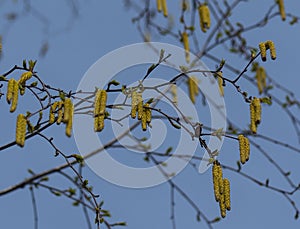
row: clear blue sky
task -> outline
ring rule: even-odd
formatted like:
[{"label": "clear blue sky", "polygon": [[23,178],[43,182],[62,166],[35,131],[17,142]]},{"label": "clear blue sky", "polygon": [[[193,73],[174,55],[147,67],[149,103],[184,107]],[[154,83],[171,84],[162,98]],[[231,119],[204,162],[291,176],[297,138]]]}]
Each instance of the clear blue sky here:
[{"label": "clear blue sky", "polygon": [[[45,31],[44,24],[30,13],[23,13],[22,4],[7,0],[1,0],[0,5],[0,34],[3,34],[3,56],[0,62],[1,74],[16,64],[21,64],[23,59],[38,59],[36,70],[46,83],[65,90],[75,90],[82,77],[89,67],[102,56],[120,47],[142,41],[135,27],[131,22],[133,11],[126,11],[121,1],[101,1],[89,0],[79,3],[79,15],[74,18],[70,11],[69,1],[31,1],[35,8],[49,20],[49,32]],[[127,221],[129,229],[171,228],[170,213],[170,188],[168,183],[147,189],[131,189],[119,187],[103,180],[86,167],[84,174],[105,202],[104,208],[109,209],[115,221]],[[224,175],[231,180],[232,190],[232,209],[224,220],[214,225],[217,228],[299,228],[299,221],[293,219],[294,211],[283,196],[259,186],[225,169]],[[278,59],[274,62],[267,62],[265,65],[269,74],[277,81],[285,85],[299,96],[299,82],[298,69],[300,48],[297,44],[300,36],[298,24],[292,27],[285,26],[278,17],[271,26],[249,33],[249,41],[252,45],[271,38],[277,46]],[[16,146],[1,152],[0,181],[0,190],[29,176],[27,168],[37,172],[65,163],[63,159],[53,157],[54,152],[48,144],[39,138],[29,139],[23,150]],[[87,228],[81,207],[73,207],[70,201],[62,197],[57,197],[41,189],[35,190],[39,215],[39,226],[44,229],[57,228]],[[174,179],[193,199],[210,218],[220,215],[218,205],[214,200],[210,172],[199,174],[188,167]],[[33,214],[29,190],[22,189],[0,198],[1,228],[33,228]],[[289,143],[298,147],[293,127],[285,114],[277,107],[263,106],[263,123],[259,128],[262,133]],[[270,184],[276,184],[284,188],[289,186],[278,174],[272,165],[253,148],[250,160],[244,170],[262,180],[271,177]],[[248,118],[248,107],[230,85],[225,90],[228,116],[243,128],[247,128]],[[205,223],[196,221],[196,212],[177,194],[176,199],[176,216],[177,228],[206,228]],[[287,171],[291,169],[295,174],[299,173],[299,155],[289,150],[266,143],[265,148]],[[1,117],[0,121],[1,131],[1,146],[14,138],[15,119],[16,114],[10,115],[8,106],[3,98],[0,103]],[[245,22],[249,19],[253,22],[265,8],[262,2],[257,0],[242,4],[237,15]],[[66,139],[63,128],[54,126],[47,134],[55,137],[56,144],[66,152],[76,152],[76,146],[73,138]],[[238,157],[238,142],[226,139],[220,159],[224,163],[234,166]],[[218,50],[218,55],[236,66],[242,67],[247,63]],[[31,98],[27,95],[19,109],[25,111],[36,108],[36,104],[30,104]],[[12,12],[18,13],[21,19],[7,26],[5,15]],[[300,6],[297,1],[285,1],[287,10],[296,14]],[[44,58],[40,58],[38,54],[41,46],[46,39],[49,43],[49,50]],[[179,0],[169,5],[169,11],[178,12]],[[162,41],[180,45],[172,39],[155,37],[153,41]],[[65,181],[53,175],[52,182],[63,187]],[[252,86],[248,88],[251,92],[256,93]],[[216,68],[208,63],[208,68]],[[117,153],[127,153],[117,149]],[[202,149],[198,148],[198,152],[202,154]],[[300,178],[296,174],[293,179]],[[299,199],[298,193],[294,197]]]}]

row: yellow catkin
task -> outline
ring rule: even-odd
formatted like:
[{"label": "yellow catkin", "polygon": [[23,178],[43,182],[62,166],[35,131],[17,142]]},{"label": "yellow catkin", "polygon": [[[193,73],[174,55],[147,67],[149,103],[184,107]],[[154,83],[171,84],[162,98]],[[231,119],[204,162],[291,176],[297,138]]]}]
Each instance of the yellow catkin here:
[{"label": "yellow catkin", "polygon": [[65,132],[68,137],[72,137],[71,136],[73,121],[74,110],[74,106],[71,101],[70,107],[68,112],[69,114],[68,120],[66,124],[66,127]]},{"label": "yellow catkin", "polygon": [[143,102],[142,93],[139,93],[138,91],[137,96],[137,112],[138,120],[141,120],[142,119],[143,111]]},{"label": "yellow catkin", "polygon": [[98,118],[98,124],[97,131],[102,131],[104,128],[104,120],[105,116],[104,115],[100,115]]},{"label": "yellow catkin", "polygon": [[248,161],[250,156],[250,146],[249,139],[245,137],[244,138],[244,143],[245,153],[246,161]]},{"label": "yellow catkin", "polygon": [[104,129],[104,125],[105,112],[107,99],[107,94],[105,90],[102,90],[98,89],[95,96],[94,107],[94,131],[98,132]]},{"label": "yellow catkin", "polygon": [[62,122],[63,118],[64,111],[63,110],[63,101],[59,101],[58,105],[57,106],[57,120],[56,122],[58,125]]},{"label": "yellow catkin", "polygon": [[160,12],[162,11],[162,4],[161,0],[156,0],[157,11]]},{"label": "yellow catkin", "polygon": [[195,76],[191,76],[191,77],[193,84],[194,89],[192,90],[194,90],[194,94],[197,95],[199,94],[198,82],[198,78]]},{"label": "yellow catkin", "polygon": [[100,107],[99,113],[102,115],[106,114],[105,113],[107,98],[107,94],[106,90],[102,90],[101,92]]},{"label": "yellow catkin", "polygon": [[195,105],[196,100],[196,96],[199,92],[197,78],[195,77],[189,77],[188,79],[188,83],[189,95],[191,100]]},{"label": "yellow catkin", "polygon": [[178,103],[177,88],[178,87],[174,84],[172,84],[171,87],[171,92],[173,99],[172,100],[175,105],[179,104]]},{"label": "yellow catkin", "polygon": [[226,196],[222,195],[221,194],[219,203],[220,211],[222,218],[225,218],[226,216],[226,210],[225,201],[225,197]]},{"label": "yellow catkin", "polygon": [[143,111],[141,122],[142,130],[145,131],[147,130],[147,119],[146,110],[144,110],[144,113]]},{"label": "yellow catkin", "polygon": [[278,0],[277,2],[279,7],[279,11],[281,16],[282,21],[285,21],[286,19],[286,15],[284,7],[284,1],[282,0]]},{"label": "yellow catkin", "polygon": [[151,122],[152,116],[152,112],[150,108],[150,104],[148,103],[147,103],[143,106],[145,107],[145,111],[144,111],[146,115],[146,122],[149,123]]},{"label": "yellow catkin", "polygon": [[204,4],[203,4],[198,7],[198,11],[200,19],[200,26],[202,31],[205,32],[210,28],[211,23],[210,16],[210,12],[208,6]]},{"label": "yellow catkin", "polygon": [[250,105],[250,119],[251,123],[250,124],[250,128],[253,134],[257,132],[257,126],[260,124],[261,120],[261,103],[259,98],[254,97],[251,102]]},{"label": "yellow catkin", "polygon": [[218,84],[219,88],[219,92],[221,96],[224,96],[224,92],[223,81],[223,76],[222,71],[218,71],[220,72],[217,72]]},{"label": "yellow catkin", "polygon": [[59,103],[57,100],[56,102],[54,102],[50,108],[49,115],[49,123],[51,124],[55,122],[55,112]]},{"label": "yellow catkin", "polygon": [[14,87],[15,82],[16,84],[16,80],[12,78],[9,80],[8,81],[7,90],[6,97],[7,103],[10,104],[13,98],[13,95],[14,91],[13,93]]},{"label": "yellow catkin", "polygon": [[261,57],[262,61],[266,61],[266,47],[264,42],[260,42],[262,43],[259,43],[259,48],[261,53]]},{"label": "yellow catkin", "polygon": [[257,83],[257,85],[258,89],[260,95],[266,87],[266,73],[264,67],[260,66],[256,69],[256,76],[255,76]]},{"label": "yellow catkin", "polygon": [[14,80],[13,85],[12,99],[11,103],[10,112],[14,112],[16,110],[18,102],[18,98],[19,86],[18,82]]},{"label": "yellow catkin", "polygon": [[238,135],[239,144],[240,160],[243,165],[246,161],[247,156],[246,154],[245,141],[245,137],[242,135]]},{"label": "yellow catkin", "polygon": [[271,59],[274,60],[276,59],[276,51],[275,46],[273,41],[269,40],[268,41],[259,43],[259,48],[261,53],[261,57],[262,61],[266,61],[266,52],[269,48],[270,50]]},{"label": "yellow catkin", "polygon": [[256,125],[260,124],[261,120],[261,106],[260,99],[255,97],[254,96],[253,103],[255,111],[255,121]]},{"label": "yellow catkin", "polygon": [[32,76],[34,74],[30,71],[26,72],[24,72],[21,76],[19,80],[18,79],[19,84],[24,85],[28,79],[29,80]]},{"label": "yellow catkin", "polygon": [[67,123],[70,118],[71,114],[71,112],[72,102],[70,98],[66,98],[64,101],[64,107],[63,122],[66,123]]},{"label": "yellow catkin", "polygon": [[21,147],[23,147],[25,143],[26,131],[27,125],[27,121],[24,115],[23,114],[19,114],[17,117],[16,132],[16,144],[20,146]]},{"label": "yellow catkin", "polygon": [[273,41],[269,40],[267,41],[266,42],[266,48],[269,49],[270,49],[270,51],[271,59],[274,60],[276,59],[276,51],[275,46]]},{"label": "yellow catkin", "polygon": [[26,81],[30,79],[32,77],[33,73],[30,71],[26,72],[23,73],[18,81],[18,83],[20,86],[20,95],[24,95],[25,93],[25,87]]},{"label": "yellow catkin", "polygon": [[182,40],[184,45],[185,53],[186,62],[189,63],[190,61],[190,55],[189,51],[190,51],[189,45],[188,34],[185,32],[183,32],[182,35]]},{"label": "yellow catkin", "polygon": [[138,101],[137,103],[138,100],[137,97],[137,92],[135,91],[134,90],[131,94],[131,116],[134,120],[136,117],[137,105]]},{"label": "yellow catkin", "polygon": [[214,190],[215,200],[218,202],[220,200],[219,183],[219,169],[217,163],[214,163],[212,167],[213,184]]},{"label": "yellow catkin", "polygon": [[228,211],[231,210],[230,192],[230,184],[229,180],[225,178],[224,180],[223,178],[224,191],[225,207]]},{"label": "yellow catkin", "polygon": [[161,0],[161,3],[164,17],[168,17],[168,12],[166,0]]}]

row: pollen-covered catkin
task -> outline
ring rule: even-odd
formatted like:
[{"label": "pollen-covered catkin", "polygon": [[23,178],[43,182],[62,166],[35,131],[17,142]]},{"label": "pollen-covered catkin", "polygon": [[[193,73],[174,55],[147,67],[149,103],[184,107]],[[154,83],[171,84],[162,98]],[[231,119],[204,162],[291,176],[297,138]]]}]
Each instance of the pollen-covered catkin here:
[{"label": "pollen-covered catkin", "polygon": [[215,200],[218,202],[220,199],[219,184],[219,171],[217,163],[214,163],[212,167],[213,184],[214,190]]},{"label": "pollen-covered catkin", "polygon": [[224,96],[224,92],[223,81],[223,76],[222,71],[218,71],[220,72],[217,72],[217,81],[218,79],[219,92],[221,96]]},{"label": "pollen-covered catkin", "polygon": [[269,40],[267,41],[266,42],[266,48],[269,49],[270,49],[270,51],[271,59],[274,60],[276,59],[276,51],[275,46],[273,41]]},{"label": "pollen-covered catkin", "polygon": [[30,71],[26,72],[24,72],[21,76],[19,80],[18,79],[19,84],[24,85],[28,79],[29,80],[32,76],[34,74]]},{"label": "pollen-covered catkin", "polygon": [[221,194],[219,203],[220,211],[222,218],[225,218],[226,216],[226,210],[225,201],[225,197],[226,196],[222,195]]},{"label": "pollen-covered catkin", "polygon": [[104,127],[104,122],[106,105],[107,99],[107,94],[105,90],[98,89],[95,96],[94,107],[94,131],[97,132],[101,131]]},{"label": "pollen-covered catkin", "polygon": [[203,4],[198,7],[198,11],[200,19],[200,26],[202,31],[205,32],[210,28],[211,21],[210,18],[210,12],[208,6],[205,4]]},{"label": "pollen-covered catkin", "polygon": [[149,103],[145,103],[144,108],[145,106],[145,111],[144,112],[146,115],[146,122],[149,123],[151,122],[152,116],[152,112],[150,108],[149,109],[150,105]]},{"label": "pollen-covered catkin", "polygon": [[66,126],[65,132],[68,137],[71,137],[72,127],[73,123],[74,107],[73,103],[71,102],[68,113],[69,113],[69,116],[67,121]]},{"label": "pollen-covered catkin", "polygon": [[107,94],[106,90],[101,90],[100,105],[100,109],[99,107],[100,111],[99,109],[99,114],[104,115],[105,113],[107,98]]},{"label": "pollen-covered catkin", "polygon": [[269,48],[270,50],[271,59],[274,60],[276,59],[276,51],[275,46],[273,41],[269,40],[268,41],[259,43],[259,48],[261,53],[261,57],[262,61],[266,61],[266,52]]},{"label": "pollen-covered catkin", "polygon": [[12,100],[10,110],[10,112],[14,112],[16,110],[18,102],[18,98],[19,86],[18,82],[14,80],[13,85]]},{"label": "pollen-covered catkin", "polygon": [[253,102],[251,102],[250,105],[250,129],[253,134],[256,134],[257,132],[257,126],[255,118],[255,108]]},{"label": "pollen-covered catkin", "polygon": [[190,52],[189,54],[190,50],[189,45],[188,34],[184,31],[182,34],[182,40],[184,45],[185,53],[186,62],[189,63],[190,61]]},{"label": "pollen-covered catkin", "polygon": [[162,11],[162,5],[161,0],[156,0],[157,11],[160,12]]},{"label": "pollen-covered catkin", "polygon": [[143,111],[141,122],[142,130],[145,131],[147,130],[147,119],[146,112],[144,109],[144,113]]},{"label": "pollen-covered catkin", "polygon": [[243,135],[238,135],[239,146],[240,158],[241,163],[244,164],[246,161],[246,154],[245,143],[245,139]]},{"label": "pollen-covered catkin", "polygon": [[57,108],[58,104],[59,106],[59,101],[57,101],[53,103],[50,108],[49,115],[49,123],[51,124],[55,122],[55,112]]},{"label": "pollen-covered catkin", "polygon": [[26,81],[30,79],[32,77],[33,73],[30,71],[26,72],[23,73],[18,81],[18,83],[20,86],[20,95],[24,95],[25,93],[25,85]]},{"label": "pollen-covered catkin", "polygon": [[281,16],[282,21],[285,21],[286,19],[286,15],[284,7],[284,1],[282,0],[278,0],[277,2],[279,7],[279,11]]},{"label": "pollen-covered catkin", "polygon": [[138,91],[137,96],[137,106],[138,120],[141,120],[142,119],[143,111],[143,102],[142,93],[139,93]]},{"label": "pollen-covered catkin", "polygon": [[137,106],[138,102],[137,93],[138,92],[134,91],[131,93],[131,116],[134,120],[136,118]]},{"label": "pollen-covered catkin", "polygon": [[255,121],[256,125],[260,124],[261,120],[261,103],[259,98],[254,97],[254,99],[252,101],[254,105],[255,113]]},{"label": "pollen-covered catkin", "polygon": [[240,158],[241,163],[244,164],[245,162],[249,160],[250,152],[250,148],[249,139],[242,135],[238,135],[239,144]]},{"label": "pollen-covered catkin", "polygon": [[262,61],[266,61],[266,47],[265,42],[260,42],[259,44],[259,48],[261,53],[261,57]]},{"label": "pollen-covered catkin", "polygon": [[257,85],[258,89],[260,95],[266,87],[266,73],[264,67],[260,66],[256,69],[256,76],[255,76],[257,83]]},{"label": "pollen-covered catkin", "polygon": [[223,178],[224,191],[225,207],[229,212],[231,209],[230,193],[230,183],[228,179],[226,177],[224,180]]},{"label": "pollen-covered catkin", "polygon": [[14,90],[14,85],[16,82],[16,80],[12,78],[8,80],[7,90],[6,97],[7,103],[10,104],[13,98]]},{"label": "pollen-covered catkin", "polygon": [[245,152],[246,157],[246,161],[250,160],[249,159],[250,153],[250,146],[249,139],[245,137],[244,138]]},{"label": "pollen-covered catkin", "polygon": [[164,17],[168,17],[168,12],[166,0],[161,0],[162,9]]},{"label": "pollen-covered catkin", "polygon": [[64,113],[63,106],[63,101],[59,101],[57,107],[57,119],[56,124],[58,124],[58,125],[62,122]]},{"label": "pollen-covered catkin", "polygon": [[17,117],[16,132],[16,144],[20,146],[21,147],[23,147],[25,143],[26,131],[27,125],[27,121],[24,115],[23,114],[19,114]]},{"label": "pollen-covered catkin", "polygon": [[70,98],[66,98],[64,101],[64,111],[63,118],[63,122],[66,123],[68,122],[71,116],[72,105],[73,105],[71,100]]},{"label": "pollen-covered catkin", "polygon": [[198,84],[198,79],[194,76],[190,76],[188,79],[188,86],[189,92],[189,96],[192,102],[195,104],[196,100],[196,95],[200,94],[199,93]]}]

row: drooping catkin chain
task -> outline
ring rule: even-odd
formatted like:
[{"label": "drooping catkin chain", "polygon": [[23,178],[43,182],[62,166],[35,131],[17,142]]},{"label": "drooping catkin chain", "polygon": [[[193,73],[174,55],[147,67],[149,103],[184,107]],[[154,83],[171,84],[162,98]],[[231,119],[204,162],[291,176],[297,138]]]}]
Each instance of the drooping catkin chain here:
[{"label": "drooping catkin chain", "polygon": [[259,48],[261,53],[261,57],[262,61],[266,61],[266,52],[269,48],[270,50],[271,59],[274,60],[276,59],[276,51],[275,46],[273,41],[269,40],[268,41],[259,43]]},{"label": "drooping catkin chain", "polygon": [[285,21],[286,19],[286,15],[284,7],[284,1],[282,0],[277,0],[277,3],[279,7],[279,11],[281,16],[282,21]]},{"label": "drooping catkin chain", "polygon": [[250,160],[249,159],[250,151],[250,146],[248,138],[247,138],[242,135],[238,135],[239,146],[240,156],[240,160],[243,165],[246,161]]},{"label": "drooping catkin chain", "polygon": [[259,98],[254,97],[251,101],[250,106],[250,128],[253,134],[254,132],[254,135],[257,131],[257,126],[260,124],[261,120],[261,103]]},{"label": "drooping catkin chain", "polygon": [[182,40],[184,45],[185,53],[186,62],[189,63],[190,61],[190,51],[189,44],[188,35],[186,31],[185,30],[182,34]]},{"label": "drooping catkin chain", "polygon": [[203,4],[198,7],[198,11],[200,20],[200,26],[202,31],[205,32],[206,32],[208,28],[209,29],[211,24],[210,13],[208,6],[205,4]]},{"label": "drooping catkin chain", "polygon": [[223,179],[222,168],[220,164],[217,160],[215,160],[212,167],[213,182],[214,188],[214,193],[216,201],[219,202],[220,213],[222,217],[222,218],[226,217],[226,210],[230,210],[231,209],[230,192],[230,183],[228,179],[226,178]]},{"label": "drooping catkin chain", "polygon": [[257,83],[257,85],[258,89],[260,95],[266,87],[266,73],[264,67],[260,66],[256,69],[256,76],[255,76]]},{"label": "drooping catkin chain", "polygon": [[17,117],[16,130],[16,144],[20,146],[21,147],[23,147],[25,143],[26,131],[27,125],[27,121],[24,115],[23,114],[19,114]]},{"label": "drooping catkin chain", "polygon": [[104,127],[105,112],[107,99],[107,94],[105,90],[98,89],[95,96],[94,109],[94,131],[97,132],[102,131]]}]

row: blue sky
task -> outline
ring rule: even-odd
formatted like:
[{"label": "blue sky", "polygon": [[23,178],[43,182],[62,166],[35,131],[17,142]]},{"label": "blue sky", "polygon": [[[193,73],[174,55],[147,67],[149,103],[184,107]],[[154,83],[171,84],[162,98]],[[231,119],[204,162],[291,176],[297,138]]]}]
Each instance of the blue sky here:
[{"label": "blue sky", "polygon": [[[36,69],[41,77],[49,84],[65,90],[75,90],[83,75],[94,62],[107,53],[123,46],[143,41],[131,20],[135,12],[126,10],[120,1],[102,1],[89,0],[79,4],[79,16],[73,17],[68,1],[32,1],[34,8],[49,20],[48,31],[40,19],[30,13],[22,13],[22,4],[3,0],[0,3],[0,32],[3,36],[3,54],[0,64],[1,74],[16,64],[21,64],[23,59],[38,59]],[[105,203],[104,208],[109,209],[113,216],[112,221],[127,221],[129,229],[171,228],[170,213],[170,188],[167,183],[146,189],[132,189],[120,187],[103,180],[86,166],[84,174]],[[294,210],[282,195],[259,186],[225,169],[224,175],[231,180],[232,194],[232,209],[224,220],[214,225],[217,228],[299,228],[299,221],[294,220]],[[285,85],[299,97],[298,56],[300,49],[297,43],[299,39],[299,25],[289,26],[278,18],[265,28],[247,33],[247,37],[252,45],[272,38],[276,45],[278,56],[277,60],[263,63],[269,74],[278,82]],[[40,138],[33,138],[28,141],[23,149],[15,146],[1,152],[0,190],[28,177],[27,168],[37,172],[65,163],[61,157],[53,158],[53,149]],[[61,197],[55,197],[49,191],[40,189],[35,190],[39,215],[39,228],[86,228],[86,223],[80,207],[73,207],[70,201]],[[198,174],[193,168],[187,167],[174,179],[211,219],[219,215],[218,205],[214,200],[211,173]],[[29,190],[25,188],[0,198],[1,228],[33,228],[33,214]],[[281,140],[299,148],[293,127],[286,115],[278,106],[263,106],[263,121],[259,129],[261,133]],[[243,170],[262,180],[270,177],[270,183],[285,188],[289,187],[271,164],[253,147],[250,160]],[[242,128],[246,128],[248,123],[248,106],[235,91],[233,87],[229,86],[225,88],[225,98],[228,116]],[[299,155],[285,148],[270,143],[263,145],[265,150],[280,163],[285,170],[292,170],[292,178],[299,181]],[[196,212],[176,193],[176,218],[177,228],[206,228],[205,222],[196,222]],[[14,138],[15,119],[17,114],[10,115],[8,106],[4,100],[0,103],[1,115],[0,123],[1,129],[1,146]],[[257,0],[242,4],[238,9],[236,17],[247,22],[249,18],[255,22],[254,15],[260,15],[272,1],[261,2]],[[63,128],[55,126],[45,132],[50,136],[55,136],[55,143],[66,152],[77,152],[74,138],[69,139],[65,138]],[[238,158],[238,142],[226,139],[219,160],[234,167]],[[235,66],[242,68],[247,63],[219,49],[215,52]],[[36,108],[38,104],[32,104],[31,95],[26,96],[18,109],[24,111]],[[5,15],[12,12],[19,13],[20,20],[6,26]],[[295,1],[285,1],[287,10],[293,13],[299,9],[300,4]],[[49,179],[54,184],[68,188],[64,180],[55,175]],[[46,40],[49,44],[49,49],[45,57],[39,57],[39,50]],[[156,36],[154,40],[181,46],[179,42],[165,37],[161,38]],[[178,12],[179,2],[169,4],[169,11]],[[253,94],[257,93],[254,87],[249,87],[245,80],[240,83]],[[128,74],[136,74],[147,71],[140,68],[128,70]],[[208,67],[214,69],[215,65],[204,60]],[[127,153],[116,148],[113,153]],[[198,146],[197,152],[202,155],[203,150]],[[294,199],[299,199],[299,194],[294,194]],[[160,70],[167,74],[169,70]],[[265,143],[258,139],[256,143]],[[145,164],[141,156],[141,165]],[[171,139],[167,144],[173,144]]]}]

